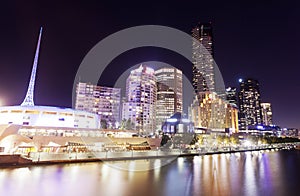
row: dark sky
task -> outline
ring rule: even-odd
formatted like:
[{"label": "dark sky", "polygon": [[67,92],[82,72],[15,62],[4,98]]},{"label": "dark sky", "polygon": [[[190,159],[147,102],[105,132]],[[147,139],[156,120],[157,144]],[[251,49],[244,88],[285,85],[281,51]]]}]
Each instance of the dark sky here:
[{"label": "dark sky", "polygon": [[[44,28],[36,85],[35,100],[36,105],[51,105],[71,107],[72,103],[72,85],[77,70],[82,60],[89,50],[105,37],[122,29],[139,25],[163,25],[176,28],[190,34],[192,27],[199,22],[212,21],[214,30],[215,60],[221,70],[226,85],[238,86],[238,77],[251,77],[259,80],[261,87],[262,101],[271,102],[273,107],[273,117],[275,123],[284,126],[300,128],[300,106],[299,102],[300,90],[299,68],[300,62],[299,48],[300,40],[300,4],[295,1],[254,1],[235,3],[226,1],[216,3],[204,1],[140,1],[140,3],[117,2],[107,3],[88,1],[78,2],[68,1],[56,3],[52,1],[20,1],[10,2],[1,2],[0,13],[0,22],[1,26],[0,41],[0,97],[6,105],[16,105],[21,103],[25,94],[31,70],[38,33],[40,25]],[[99,82],[100,85],[112,85],[121,73],[133,65],[146,61],[163,61],[182,69],[187,76],[191,76],[191,65],[186,60],[172,52],[166,50],[154,48],[143,48],[126,52],[115,59],[108,68]]]}]

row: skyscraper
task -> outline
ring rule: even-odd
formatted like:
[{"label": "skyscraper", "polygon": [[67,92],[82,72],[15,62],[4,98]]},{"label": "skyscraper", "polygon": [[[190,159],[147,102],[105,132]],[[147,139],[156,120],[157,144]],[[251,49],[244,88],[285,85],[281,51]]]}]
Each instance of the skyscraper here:
[{"label": "skyscraper", "polygon": [[233,104],[237,107],[238,106],[237,95],[237,91],[235,87],[228,87],[225,92],[226,94],[226,99],[229,103]]},{"label": "skyscraper", "polygon": [[155,117],[156,113],[156,101],[157,97],[156,94],[157,92],[156,79],[154,72],[154,70],[144,65],[140,65],[140,67],[136,69],[132,70],[126,82],[126,93],[127,99],[125,103],[123,103],[122,115],[122,119],[129,120],[129,118],[134,125],[135,129],[140,133],[148,134],[154,132],[156,128],[156,121]]},{"label": "skyscraper", "polygon": [[157,80],[157,92],[156,115],[156,121],[157,129],[160,130],[163,122],[175,113],[177,112],[182,113],[183,102],[182,93],[182,71],[179,70],[175,68],[171,68],[165,67],[155,71],[155,75]]},{"label": "skyscraper", "polygon": [[118,127],[118,123],[120,122],[120,103],[121,89],[117,88],[114,88],[99,86],[87,83],[79,82],[77,85],[76,94],[76,98],[75,109],[91,112],[99,115],[102,122],[105,121],[107,127],[115,128]]},{"label": "skyscraper", "polygon": [[192,29],[192,37],[196,39],[193,40],[192,47],[193,52],[192,57],[194,61],[193,64],[193,79],[192,81],[195,93],[209,91],[214,92],[215,90],[214,60],[213,59],[214,56],[213,37],[212,23],[200,23]]},{"label": "skyscraper", "polygon": [[251,79],[250,78],[245,80],[244,81],[240,80],[239,104],[240,114],[240,129],[243,130],[250,128],[248,127],[258,125],[262,123],[261,109],[261,105],[259,84],[257,80]]},{"label": "skyscraper", "polygon": [[270,125],[274,124],[272,122],[272,114],[271,103],[261,103],[261,107],[262,119],[262,123],[265,125]]}]

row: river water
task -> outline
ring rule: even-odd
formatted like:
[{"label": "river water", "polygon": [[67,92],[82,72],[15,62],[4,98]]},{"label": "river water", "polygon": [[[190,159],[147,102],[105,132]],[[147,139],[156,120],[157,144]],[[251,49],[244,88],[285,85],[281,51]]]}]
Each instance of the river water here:
[{"label": "river water", "polygon": [[300,151],[294,150],[289,151],[266,151],[224,154],[206,155],[190,157],[180,157],[176,159],[164,160],[166,159],[157,159],[126,161],[67,164],[0,169],[0,196],[29,195],[38,196],[42,195],[57,196],[66,195],[77,196],[94,196],[99,195],[103,196],[140,195],[144,196],[151,195],[223,195],[247,195],[251,196],[258,195],[284,195],[299,195],[300,191]]}]

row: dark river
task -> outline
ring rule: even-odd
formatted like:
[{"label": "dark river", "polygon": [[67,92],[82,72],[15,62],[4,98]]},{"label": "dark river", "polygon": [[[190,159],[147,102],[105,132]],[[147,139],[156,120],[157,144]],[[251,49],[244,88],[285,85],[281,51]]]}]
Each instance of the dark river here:
[{"label": "dark river", "polygon": [[257,195],[282,195],[287,196],[296,195],[300,195],[300,151],[294,150],[290,151],[270,151],[209,155],[190,157],[182,157],[172,160],[157,159],[128,161],[70,164],[0,169],[0,195],[4,196],[23,195],[21,196],[34,195],[44,195],[55,196],[68,195],[92,196],[97,195],[106,196],[114,196],[131,195],[135,196],[158,195],[178,195],[182,196],[187,195],[248,195],[252,196]]}]

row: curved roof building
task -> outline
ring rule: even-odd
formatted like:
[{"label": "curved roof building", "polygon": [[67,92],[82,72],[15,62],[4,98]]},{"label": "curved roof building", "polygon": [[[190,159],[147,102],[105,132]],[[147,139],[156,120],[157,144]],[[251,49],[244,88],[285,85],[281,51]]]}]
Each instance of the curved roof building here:
[{"label": "curved roof building", "polygon": [[0,124],[11,124],[24,126],[53,127],[57,127],[89,129],[96,129],[100,128],[100,123],[99,116],[96,114],[83,111],[76,110],[69,108],[64,108],[48,106],[35,106],[34,101],[34,90],[36,73],[38,62],[39,52],[41,40],[42,32],[42,27],[40,31],[36,50],[30,80],[25,98],[21,105],[15,106],[8,106],[0,107]]}]

